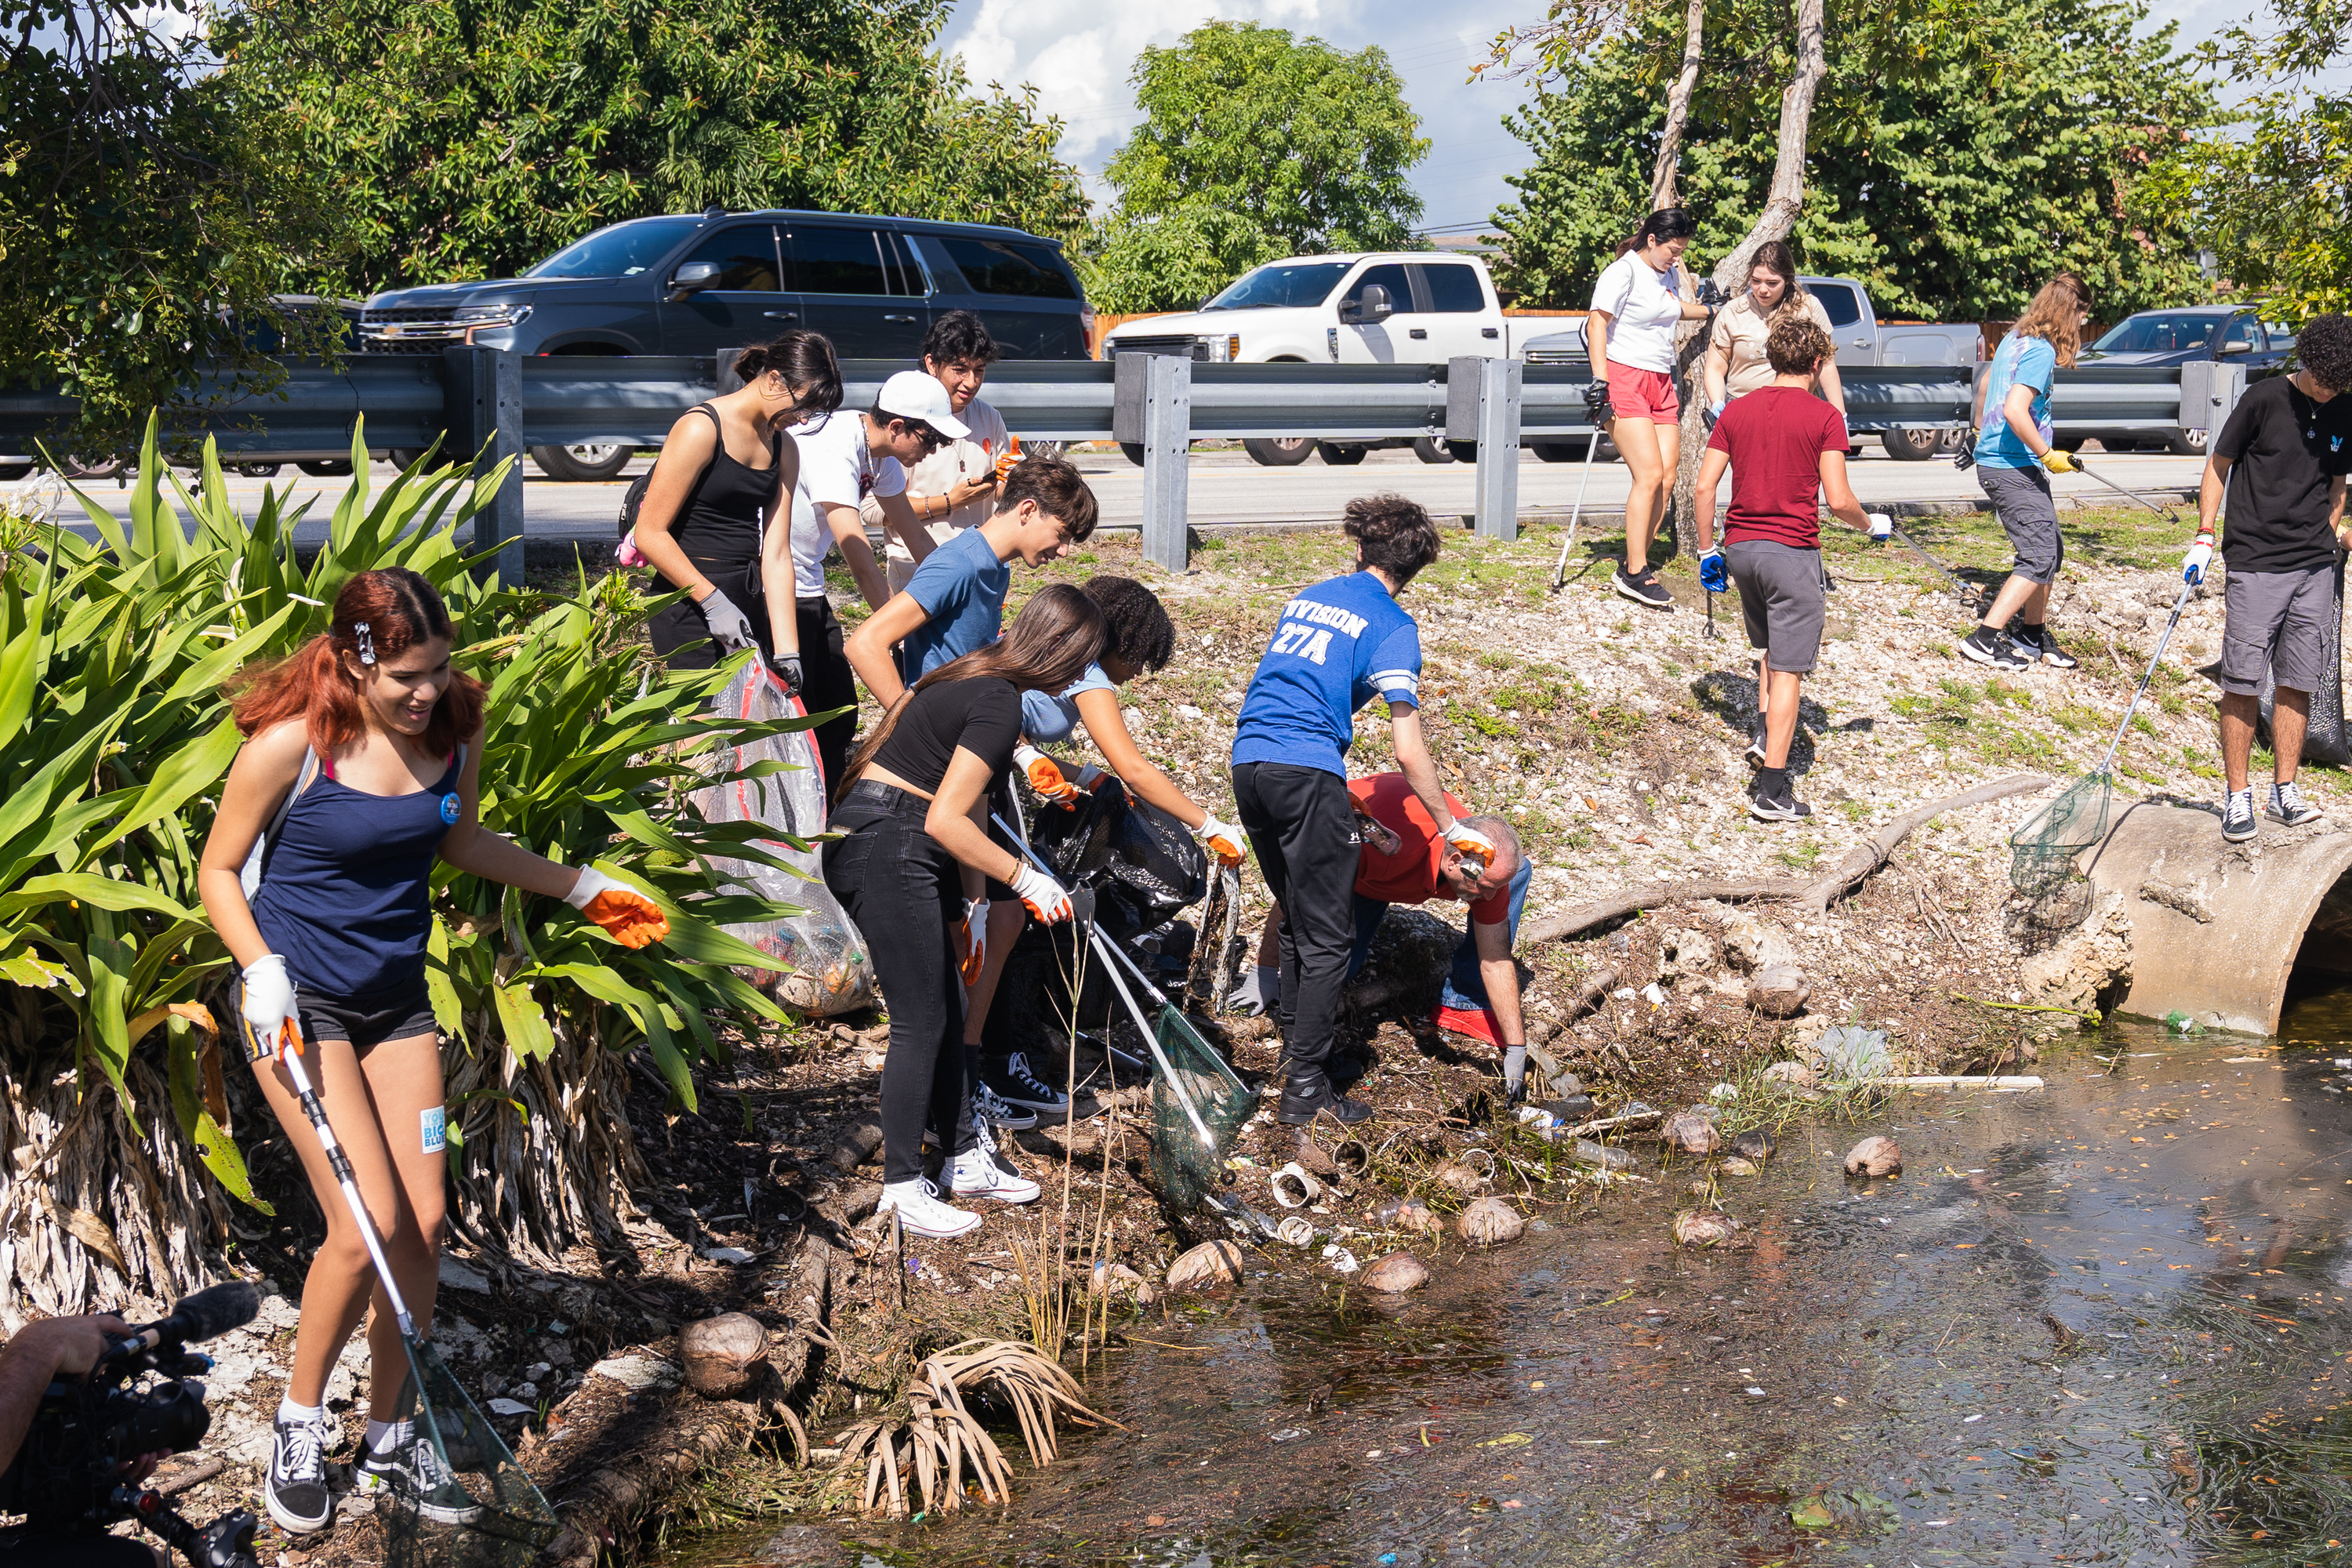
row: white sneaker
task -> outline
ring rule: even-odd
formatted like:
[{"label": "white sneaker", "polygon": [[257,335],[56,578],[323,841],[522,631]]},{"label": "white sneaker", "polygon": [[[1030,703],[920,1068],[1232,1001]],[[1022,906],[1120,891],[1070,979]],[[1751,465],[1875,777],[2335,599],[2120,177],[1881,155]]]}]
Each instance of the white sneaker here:
[{"label": "white sneaker", "polygon": [[964,1236],[982,1224],[981,1215],[958,1210],[939,1199],[935,1186],[927,1178],[885,1185],[877,1211],[883,1214],[896,1208],[906,1233],[920,1237],[945,1239]]},{"label": "white sneaker", "polygon": [[986,1196],[1014,1205],[1034,1202],[1043,1193],[1039,1184],[1024,1176],[998,1152],[991,1131],[985,1121],[974,1124],[979,1142],[973,1149],[954,1158],[950,1166],[951,1189],[958,1196]]}]

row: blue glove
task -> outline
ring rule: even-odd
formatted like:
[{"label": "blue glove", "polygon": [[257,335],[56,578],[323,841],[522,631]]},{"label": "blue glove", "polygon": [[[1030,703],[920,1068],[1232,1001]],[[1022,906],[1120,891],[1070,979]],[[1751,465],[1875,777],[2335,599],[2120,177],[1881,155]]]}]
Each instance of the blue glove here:
[{"label": "blue glove", "polygon": [[1699,561],[1699,578],[1705,591],[1718,594],[1727,592],[1730,585],[1724,556],[1720,548],[1705,551]]}]

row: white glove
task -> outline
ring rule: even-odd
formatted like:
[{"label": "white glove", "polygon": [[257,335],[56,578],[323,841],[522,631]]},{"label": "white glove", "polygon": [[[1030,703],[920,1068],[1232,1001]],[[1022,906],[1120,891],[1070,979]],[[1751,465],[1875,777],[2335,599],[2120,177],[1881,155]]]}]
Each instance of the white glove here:
[{"label": "white glove", "polygon": [[300,1035],[294,987],[281,955],[268,953],[243,969],[240,1015],[257,1040],[274,1049],[279,1045],[282,1030],[292,1024],[299,1042]]},{"label": "white glove", "polygon": [[714,588],[713,592],[698,604],[710,636],[719,644],[723,651],[730,654],[757,646],[756,637],[748,617],[723,592]]},{"label": "white glove", "polygon": [[1014,758],[1031,786],[1041,796],[1058,805],[1075,805],[1078,791],[1064,773],[1058,763],[1034,746],[1024,743],[1016,747]]},{"label": "white glove", "polygon": [[1891,515],[1882,512],[1866,513],[1869,536],[1873,542],[1884,544],[1888,542],[1892,535],[1894,526]]},{"label": "white glove", "polygon": [[1259,1016],[1274,1011],[1279,996],[1279,966],[1256,965],[1249,976],[1244,979],[1227,997],[1224,1004],[1226,1010],[1249,1016]]},{"label": "white glove", "polygon": [[2183,558],[2183,581],[2190,584],[2200,584],[2213,555],[2213,545],[2210,536],[2200,534]]},{"label": "white glove", "polygon": [[1485,835],[1459,821],[1452,821],[1443,828],[1442,833],[1446,841],[1465,856],[1475,858],[1484,866],[1491,867],[1497,852],[1495,843]]},{"label": "white glove", "polygon": [[1048,925],[1071,919],[1074,911],[1067,893],[1050,874],[1024,863],[1016,871],[1010,884],[1030,912],[1042,922]]},{"label": "white glove", "polygon": [[967,987],[976,984],[984,967],[986,949],[986,930],[990,907],[990,901],[984,898],[968,900],[965,921],[966,951],[960,960],[961,977]]},{"label": "white glove", "polygon": [[1193,836],[1202,843],[1222,867],[1238,867],[1244,857],[1244,835],[1240,829],[1222,822],[1211,816],[1198,827],[1192,830]]}]

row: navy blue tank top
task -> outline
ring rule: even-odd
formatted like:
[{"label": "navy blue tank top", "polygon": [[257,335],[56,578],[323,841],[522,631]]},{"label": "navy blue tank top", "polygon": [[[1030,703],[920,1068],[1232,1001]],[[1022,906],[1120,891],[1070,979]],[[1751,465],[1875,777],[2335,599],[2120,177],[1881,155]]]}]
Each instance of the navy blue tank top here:
[{"label": "navy blue tank top", "polygon": [[258,928],[299,986],[320,994],[359,1000],[415,986],[422,980],[430,926],[429,879],[439,847],[463,810],[457,786],[463,749],[430,789],[388,797],[359,792],[331,777],[331,763],[290,804],[267,858],[262,884],[249,903]]}]

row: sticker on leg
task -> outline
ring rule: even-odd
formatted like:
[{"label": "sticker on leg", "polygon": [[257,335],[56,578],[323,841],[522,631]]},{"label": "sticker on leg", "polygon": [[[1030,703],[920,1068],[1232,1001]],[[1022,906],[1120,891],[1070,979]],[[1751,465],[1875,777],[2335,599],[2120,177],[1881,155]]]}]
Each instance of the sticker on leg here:
[{"label": "sticker on leg", "polygon": [[446,1149],[446,1109],[438,1106],[420,1111],[422,1152],[428,1154],[444,1152]]}]

